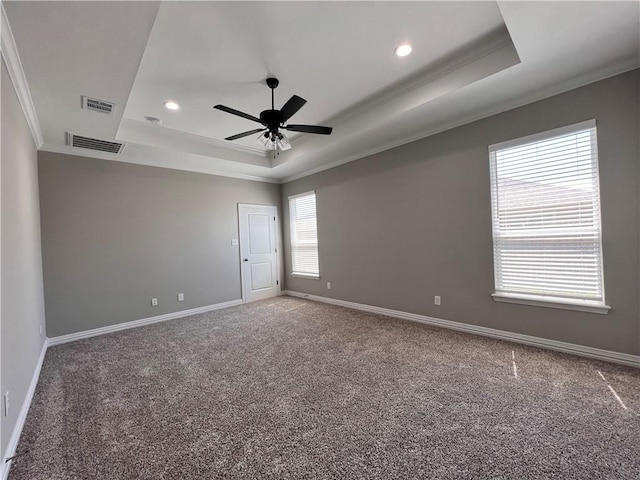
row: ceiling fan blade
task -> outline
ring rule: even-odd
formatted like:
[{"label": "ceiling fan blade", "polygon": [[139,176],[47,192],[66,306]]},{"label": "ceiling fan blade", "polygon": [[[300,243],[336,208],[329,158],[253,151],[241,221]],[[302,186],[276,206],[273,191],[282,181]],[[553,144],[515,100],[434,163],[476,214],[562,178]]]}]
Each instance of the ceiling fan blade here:
[{"label": "ceiling fan blade", "polygon": [[266,130],[266,128],[261,128],[263,129],[257,129],[241,133],[225,138],[225,140],[229,140],[229,141],[238,139],[257,133],[262,132]]},{"label": "ceiling fan blade", "polygon": [[223,105],[215,105],[213,108],[238,116],[254,121],[259,123],[263,123],[260,119],[256,117],[240,111]]},{"label": "ceiling fan blade", "polygon": [[306,100],[294,94],[285,104],[281,109],[280,112],[282,116],[283,122],[287,120],[295,114],[306,102]]},{"label": "ceiling fan blade", "polygon": [[321,126],[309,125],[296,125],[290,124],[283,128],[287,130],[297,132],[311,133],[315,134],[330,135],[332,132],[332,127]]}]

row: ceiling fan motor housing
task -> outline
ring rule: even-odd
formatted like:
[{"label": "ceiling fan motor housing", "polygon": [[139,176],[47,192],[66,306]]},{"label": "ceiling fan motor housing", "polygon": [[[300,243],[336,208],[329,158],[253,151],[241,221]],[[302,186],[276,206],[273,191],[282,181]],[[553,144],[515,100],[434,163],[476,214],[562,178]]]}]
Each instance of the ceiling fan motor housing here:
[{"label": "ceiling fan motor housing", "polygon": [[265,110],[260,113],[260,120],[268,129],[273,131],[278,129],[278,128],[284,121],[281,114],[279,110]]}]

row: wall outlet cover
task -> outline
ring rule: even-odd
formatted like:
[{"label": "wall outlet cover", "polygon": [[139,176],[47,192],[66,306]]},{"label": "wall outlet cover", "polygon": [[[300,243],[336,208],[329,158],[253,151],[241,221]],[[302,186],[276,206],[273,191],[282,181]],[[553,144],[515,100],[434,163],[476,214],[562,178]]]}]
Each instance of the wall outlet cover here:
[{"label": "wall outlet cover", "polygon": [[156,298],[152,298],[151,301],[151,306],[158,306],[158,299]]},{"label": "wall outlet cover", "polygon": [[184,301],[184,293],[178,293],[177,298],[178,301],[180,302]]}]

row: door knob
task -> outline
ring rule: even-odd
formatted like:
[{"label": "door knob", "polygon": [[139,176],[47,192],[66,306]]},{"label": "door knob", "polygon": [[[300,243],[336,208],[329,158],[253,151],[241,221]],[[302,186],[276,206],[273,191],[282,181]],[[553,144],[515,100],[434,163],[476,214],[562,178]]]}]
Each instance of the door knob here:
[{"label": "door knob", "polygon": [[245,257],[244,262],[248,262],[248,259],[246,258]]}]

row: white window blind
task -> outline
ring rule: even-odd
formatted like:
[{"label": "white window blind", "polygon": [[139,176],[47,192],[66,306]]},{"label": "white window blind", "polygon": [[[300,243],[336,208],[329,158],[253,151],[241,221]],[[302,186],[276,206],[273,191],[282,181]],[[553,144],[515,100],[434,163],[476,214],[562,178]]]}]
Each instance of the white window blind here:
[{"label": "white window blind", "polygon": [[597,143],[595,120],[489,147],[491,175],[495,284],[496,295],[513,296],[562,303],[604,305],[604,299]]},{"label": "white window blind", "polygon": [[308,192],[289,197],[292,264],[293,275],[319,277],[318,245],[317,236],[316,205],[316,199],[315,192]]}]

